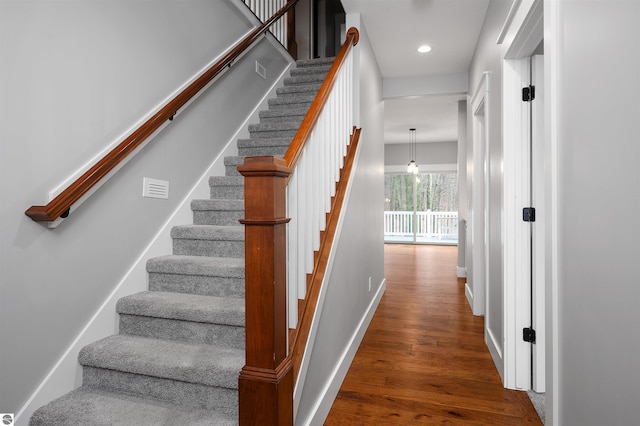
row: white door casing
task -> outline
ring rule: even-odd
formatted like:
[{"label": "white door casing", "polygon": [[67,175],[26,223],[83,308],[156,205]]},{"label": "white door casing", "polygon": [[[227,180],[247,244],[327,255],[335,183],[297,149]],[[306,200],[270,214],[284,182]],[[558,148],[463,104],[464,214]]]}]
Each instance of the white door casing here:
[{"label": "white door casing", "polygon": [[[531,56],[542,41],[543,33],[542,12],[542,1],[536,1],[527,6],[526,15],[517,29],[517,33],[506,54],[503,63],[503,147],[504,163],[503,190],[504,219],[502,223],[504,240],[503,282],[505,339],[504,382],[506,388],[544,391],[544,286],[544,220],[540,220],[544,205],[531,205],[544,197],[544,140],[537,140],[531,145],[532,132],[537,137],[543,133],[544,125],[543,110],[531,111],[534,102],[522,102],[522,88],[531,85]],[[532,225],[523,221],[523,207],[536,207],[536,222]],[[523,329],[532,326],[536,331],[536,341],[542,343],[533,345],[523,340]],[[536,87],[536,97],[543,91],[543,87]],[[534,84],[542,83],[541,76],[536,76]],[[532,381],[532,370],[537,377]],[[532,301],[536,308],[532,313]]]},{"label": "white door casing", "polygon": [[487,273],[488,269],[487,224],[488,215],[486,210],[488,206],[487,198],[488,194],[487,188],[488,184],[488,157],[487,153],[489,128],[489,110],[488,106],[489,82],[489,73],[485,72],[477,89],[470,100],[471,110],[473,114],[472,124],[473,128],[473,158],[472,185],[470,193],[470,212],[471,224],[470,241],[472,262],[473,266],[469,282],[466,287],[466,294],[474,315],[484,315],[486,308]]},{"label": "white door casing", "polygon": [[545,309],[545,261],[546,255],[545,228],[547,221],[545,199],[545,151],[544,128],[544,56],[536,55],[531,58],[531,83],[535,88],[535,98],[531,103],[531,143],[532,167],[531,171],[532,193],[532,204],[536,209],[536,221],[532,223],[532,263],[531,267],[532,277],[532,326],[536,333],[536,342],[532,347],[532,389],[540,393],[545,392],[545,354],[546,346]]}]

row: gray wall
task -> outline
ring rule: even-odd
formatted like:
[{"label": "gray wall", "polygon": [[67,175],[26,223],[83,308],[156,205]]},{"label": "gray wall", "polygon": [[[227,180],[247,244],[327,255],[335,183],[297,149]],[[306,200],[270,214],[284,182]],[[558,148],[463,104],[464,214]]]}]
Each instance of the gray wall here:
[{"label": "gray wall", "polygon": [[[416,143],[416,156],[415,160],[419,166],[431,164],[457,164],[457,141],[451,142]],[[407,165],[411,159],[410,156],[410,146],[407,142],[406,144],[384,144],[384,159],[385,165]]]},{"label": "gray wall", "polygon": [[640,18],[640,3],[636,1],[584,0],[545,3],[545,7],[556,7],[557,27],[545,16],[545,36],[552,32],[554,39],[545,39],[545,61],[551,60],[549,67],[557,66],[557,97],[558,191],[558,266],[557,298],[559,409],[558,425],[629,425],[638,423],[638,400],[640,393],[640,335],[638,331],[637,303],[640,299],[640,282],[638,275],[640,230],[636,215],[640,208],[640,143],[640,118],[638,75],[640,67],[640,28],[637,23]]},{"label": "gray wall", "polygon": [[[191,0],[188,8],[183,1],[173,0],[152,3],[140,0],[57,2],[43,1],[3,1],[0,5],[0,70],[2,127],[0,131],[0,342],[0,412],[17,412],[144,249],[172,211],[228,141],[288,63],[269,42],[264,41],[177,118],[136,157],[54,231],[32,221],[23,214],[29,206],[47,203],[47,193],[116,139],[252,27],[244,16],[228,1]],[[166,201],[141,198],[142,176],[170,180],[170,199]],[[254,73],[254,62],[257,58],[267,69],[267,82]]]},{"label": "gray wall", "polygon": [[[384,195],[383,164],[383,125],[382,79],[365,30],[363,26],[360,30],[360,40],[357,46],[360,53],[360,98],[361,112],[359,125],[362,129],[360,155],[355,173],[350,198],[346,203],[346,214],[341,234],[337,241],[335,261],[331,272],[313,353],[310,360],[309,368],[296,419],[298,424],[312,412],[318,399],[323,393],[359,325],[384,278],[383,227]],[[368,290],[369,276],[372,281],[372,290]]]},{"label": "gray wall", "polygon": [[467,189],[467,170],[466,165],[467,151],[467,106],[466,101],[458,101],[458,140],[457,144],[458,184],[458,216],[459,222],[458,235],[458,277],[462,274],[466,274],[466,255],[467,251],[466,234],[466,224],[469,223],[469,215]]}]

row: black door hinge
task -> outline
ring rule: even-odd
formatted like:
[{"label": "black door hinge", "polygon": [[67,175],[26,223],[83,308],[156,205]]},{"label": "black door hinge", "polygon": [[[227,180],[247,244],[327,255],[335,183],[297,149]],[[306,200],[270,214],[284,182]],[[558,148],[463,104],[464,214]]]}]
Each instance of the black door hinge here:
[{"label": "black door hinge", "polygon": [[522,101],[525,102],[530,102],[534,100],[535,98],[535,86],[531,85],[522,89]]},{"label": "black door hinge", "polygon": [[523,331],[523,339],[525,342],[536,343],[536,333],[534,329],[532,328],[524,328]]},{"label": "black door hinge", "polygon": [[527,207],[529,208],[523,208],[523,221],[528,222],[535,222],[536,217],[535,216],[535,208],[531,207]]}]

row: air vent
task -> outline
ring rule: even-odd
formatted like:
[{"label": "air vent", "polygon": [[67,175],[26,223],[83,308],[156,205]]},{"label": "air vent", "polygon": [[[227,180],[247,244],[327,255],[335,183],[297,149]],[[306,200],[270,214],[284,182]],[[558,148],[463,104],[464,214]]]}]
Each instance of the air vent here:
[{"label": "air vent", "polygon": [[169,182],[145,177],[143,180],[143,197],[152,198],[165,199],[169,199]]},{"label": "air vent", "polygon": [[261,76],[262,78],[266,80],[266,68],[262,65],[256,60],[255,65],[255,69],[257,74]]}]

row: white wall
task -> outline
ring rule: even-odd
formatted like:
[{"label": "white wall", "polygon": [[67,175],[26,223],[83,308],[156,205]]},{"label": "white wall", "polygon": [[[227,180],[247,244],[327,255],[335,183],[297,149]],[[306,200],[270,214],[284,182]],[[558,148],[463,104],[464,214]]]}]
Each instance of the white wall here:
[{"label": "white wall", "polygon": [[[364,26],[359,26],[360,40],[354,52],[360,52],[360,121],[358,125],[362,128],[360,151],[350,197],[345,203],[346,211],[342,231],[337,240],[335,260],[331,273],[312,355],[296,418],[296,425],[313,424],[322,424],[331,406],[362,337],[363,330],[359,326],[367,327],[368,322],[362,323],[371,307],[375,311],[376,298],[384,290],[383,217],[384,204],[383,123],[382,80]],[[353,26],[354,16],[348,15],[347,26]],[[369,276],[372,282],[372,289],[368,289]]]},{"label": "white wall", "polygon": [[558,165],[557,206],[557,279],[553,287],[557,304],[557,399],[556,425],[629,425],[638,423],[638,396],[640,392],[640,336],[638,329],[637,305],[640,298],[640,282],[638,275],[640,230],[636,215],[640,208],[640,143],[640,118],[638,75],[640,67],[640,26],[640,2],[628,0],[578,0],[572,1],[545,1],[545,67],[552,80],[550,137],[557,142]]},{"label": "white wall", "polygon": [[[90,1],[1,1],[0,6],[0,70],[2,127],[0,131],[0,328],[0,412],[17,412],[147,245],[164,222],[288,64],[273,46],[264,40],[164,130],[145,149],[54,231],[32,221],[23,214],[29,206],[47,203],[50,191],[136,123],[250,29],[250,23],[230,1],[217,2],[203,0],[181,1]],[[170,199],[166,201],[141,198],[142,176],[170,180]],[[267,81],[254,73],[254,60],[259,60],[267,69]]]},{"label": "white wall", "polygon": [[[450,142],[443,142],[421,143],[416,143],[416,156],[415,160],[420,167],[427,165],[440,164],[455,165],[457,161],[458,144],[455,140]],[[403,166],[405,171],[410,159],[410,145],[406,143],[399,144],[384,144],[384,161],[386,166]]]},{"label": "white wall", "polygon": [[[472,95],[480,83],[484,72],[489,72],[490,94],[488,98],[489,124],[489,157],[488,161],[489,179],[489,205],[485,207],[485,214],[488,214],[488,231],[489,251],[484,254],[488,257],[488,277],[486,299],[485,324],[492,336],[489,345],[494,346],[492,354],[498,370],[503,375],[502,359],[495,353],[503,353],[503,309],[502,222],[502,163],[503,159],[501,118],[502,114],[502,59],[504,55],[504,47],[495,44],[511,5],[511,0],[491,0],[470,68],[469,90]],[[468,182],[468,192],[472,198],[471,178],[473,174],[472,160],[474,155],[470,140],[467,146],[469,155],[467,164]],[[467,258],[468,269],[475,267],[476,260]],[[473,119],[473,111],[469,110],[469,124]]]}]

